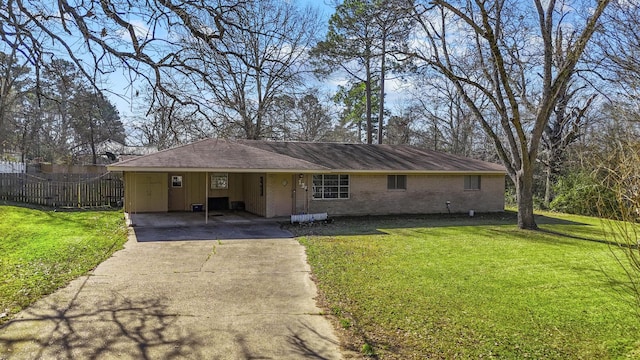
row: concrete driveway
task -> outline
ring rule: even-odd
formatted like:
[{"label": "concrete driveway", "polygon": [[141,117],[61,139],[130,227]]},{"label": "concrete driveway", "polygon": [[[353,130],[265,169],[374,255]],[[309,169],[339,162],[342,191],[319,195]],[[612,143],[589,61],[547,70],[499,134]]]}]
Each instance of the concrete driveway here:
[{"label": "concrete driveway", "polygon": [[[217,236],[206,239],[206,228],[195,228],[193,234],[185,227],[155,229],[147,228],[135,229],[145,241],[138,241],[133,231],[125,248],[100,265],[89,275],[75,280],[68,286],[34,304],[0,329],[0,359],[184,359],[341,359],[338,343],[331,325],[315,305],[316,288],[310,278],[304,248],[292,238],[245,239],[224,239]],[[271,229],[281,231],[273,224]]]}]

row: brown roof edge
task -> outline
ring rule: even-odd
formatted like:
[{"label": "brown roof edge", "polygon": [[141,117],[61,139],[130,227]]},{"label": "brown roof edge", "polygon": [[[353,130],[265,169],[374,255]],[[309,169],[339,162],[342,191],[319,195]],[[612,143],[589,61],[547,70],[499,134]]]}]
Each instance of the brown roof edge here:
[{"label": "brown roof edge", "polygon": [[168,167],[125,167],[119,168],[116,164],[107,165],[107,170],[113,172],[209,172],[232,173],[270,173],[303,174],[371,174],[426,175],[506,175],[505,171],[467,171],[413,170],[360,170],[338,169],[316,169],[312,170],[308,169],[250,169],[226,168],[190,168]]},{"label": "brown roof edge", "polygon": [[258,172],[291,173],[318,173],[421,174],[506,174],[506,169],[501,165],[471,158],[405,145],[332,143],[328,142],[271,141],[259,140],[234,140],[208,138],[113,164],[108,166],[108,171],[148,171],[153,172],[176,171],[192,172],[209,171],[254,173]]}]

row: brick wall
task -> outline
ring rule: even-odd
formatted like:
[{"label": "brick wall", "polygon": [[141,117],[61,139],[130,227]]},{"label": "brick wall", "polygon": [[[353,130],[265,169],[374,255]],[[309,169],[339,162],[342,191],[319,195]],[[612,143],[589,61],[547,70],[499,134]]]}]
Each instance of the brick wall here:
[{"label": "brick wall", "polygon": [[[309,213],[317,213],[326,212],[330,215],[371,215],[396,214],[447,213],[446,201],[450,202],[451,213],[465,213],[472,209],[476,212],[496,212],[504,210],[504,192],[505,180],[504,176],[487,175],[481,177],[481,190],[464,190],[464,175],[407,175],[407,190],[387,190],[387,175],[350,175],[350,198],[346,200],[342,199],[322,200],[309,199]],[[310,190],[308,196],[313,196]]]}]

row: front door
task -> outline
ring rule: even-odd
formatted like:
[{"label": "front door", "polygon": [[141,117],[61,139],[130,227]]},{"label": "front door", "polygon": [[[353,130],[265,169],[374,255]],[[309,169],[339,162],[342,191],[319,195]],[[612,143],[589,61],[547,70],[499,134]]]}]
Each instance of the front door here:
[{"label": "front door", "polygon": [[306,213],[307,209],[307,189],[306,178],[301,174],[299,175],[295,174],[292,179],[293,191],[293,214],[301,214]]},{"label": "front door", "polygon": [[176,173],[170,173],[169,176],[168,206],[168,211],[185,211],[185,193],[184,174]]}]

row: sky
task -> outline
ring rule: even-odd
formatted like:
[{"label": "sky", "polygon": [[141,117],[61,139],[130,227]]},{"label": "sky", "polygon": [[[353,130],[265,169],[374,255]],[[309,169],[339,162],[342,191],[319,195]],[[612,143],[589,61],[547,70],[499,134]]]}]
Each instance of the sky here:
[{"label": "sky", "polygon": [[[141,114],[140,108],[145,108],[142,104],[140,96],[145,90],[146,84],[139,82],[132,83],[126,74],[120,71],[116,71],[108,75],[107,79],[105,79],[104,87],[109,89],[108,97],[118,110],[125,125],[131,122],[134,117]],[[297,1],[301,7],[309,6],[318,10],[323,20],[323,23],[327,24],[329,18],[334,11],[334,7],[326,0],[301,0]],[[346,82],[341,79],[333,79],[323,85],[329,91],[335,92],[337,85],[342,85]],[[144,36],[148,30],[143,21],[135,20],[129,20],[136,25],[136,31],[139,35]],[[122,33],[123,38],[130,39],[128,33]],[[291,0],[282,0],[286,2]]]},{"label": "sky", "polygon": [[[147,104],[144,103],[144,95],[146,90],[147,84],[142,82],[132,82],[127,75],[120,70],[117,70],[107,75],[103,84],[103,88],[108,89],[107,95],[111,102],[115,105],[119,112],[128,134],[132,133],[132,127],[136,117],[144,116]],[[334,7],[326,0],[298,0],[301,7],[309,6],[318,9],[320,14],[322,23],[326,25],[330,16],[334,13]],[[394,103],[402,103],[401,96],[398,88],[402,86],[401,82],[394,80],[387,80],[385,83],[387,104],[387,108],[392,108]],[[324,92],[330,95],[336,92],[339,85],[347,85],[347,79],[338,75],[332,75],[324,81],[317,84]],[[126,19],[136,25],[136,33],[141,37],[146,36],[148,29],[143,21],[130,18]],[[119,34],[121,38],[129,42],[131,41],[128,33],[122,32]]]}]

